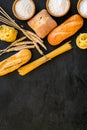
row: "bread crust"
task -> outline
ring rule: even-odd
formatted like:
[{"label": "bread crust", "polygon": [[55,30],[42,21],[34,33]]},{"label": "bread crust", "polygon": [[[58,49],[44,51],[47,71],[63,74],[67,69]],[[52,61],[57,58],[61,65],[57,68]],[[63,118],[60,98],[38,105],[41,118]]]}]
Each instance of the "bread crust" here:
[{"label": "bread crust", "polygon": [[45,38],[48,34],[48,33],[54,29],[57,25],[57,23],[48,13],[46,9],[44,9],[42,10],[30,20],[28,21],[28,25],[33,29],[40,38]]},{"label": "bread crust", "polygon": [[80,15],[76,14],[74,15],[69,18],[63,23],[57,27],[49,34],[47,38],[49,43],[52,45],[58,45],[59,44],[66,39],[73,35],[83,26],[84,22],[84,21]]},{"label": "bread crust", "polygon": [[24,49],[15,54],[0,62],[0,76],[2,76],[14,71],[24,64],[30,60],[31,56],[31,51],[27,49]]}]

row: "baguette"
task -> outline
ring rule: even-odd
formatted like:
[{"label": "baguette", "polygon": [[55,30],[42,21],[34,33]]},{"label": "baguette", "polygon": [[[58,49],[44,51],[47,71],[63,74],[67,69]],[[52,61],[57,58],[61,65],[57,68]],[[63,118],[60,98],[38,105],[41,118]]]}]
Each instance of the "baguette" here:
[{"label": "baguette", "polygon": [[24,49],[15,54],[0,62],[0,76],[2,76],[14,71],[24,64],[30,60],[31,56],[31,51],[27,49]]},{"label": "baguette", "polygon": [[49,44],[54,45],[54,46],[59,44],[66,39],[73,35],[82,27],[84,22],[81,16],[77,14],[76,14],[72,16],[63,23],[57,27],[50,33],[49,34],[47,38],[49,43]]}]

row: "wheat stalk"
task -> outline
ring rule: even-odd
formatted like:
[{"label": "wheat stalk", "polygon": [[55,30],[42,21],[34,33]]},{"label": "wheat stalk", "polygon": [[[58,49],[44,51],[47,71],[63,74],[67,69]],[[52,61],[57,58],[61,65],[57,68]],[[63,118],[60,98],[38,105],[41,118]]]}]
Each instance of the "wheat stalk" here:
[{"label": "wheat stalk", "polygon": [[[19,30],[30,40],[30,39],[34,46],[42,56],[43,55],[43,51],[40,49],[39,45],[45,49],[45,50],[47,50],[46,46],[44,45],[43,40],[40,39],[36,34],[30,31],[21,28],[4,10],[2,7],[0,7],[0,12],[2,15],[0,15],[0,22],[4,23],[10,26],[11,26]],[[38,45],[38,44],[40,44]],[[1,51],[0,52],[1,52]]]},{"label": "wheat stalk", "polygon": [[26,37],[21,37],[23,38],[20,38],[14,42],[10,44],[7,48],[0,50],[0,56],[5,53],[13,51],[18,51],[22,49],[29,48],[27,49],[35,48],[35,47],[32,41],[22,41],[26,39]]}]

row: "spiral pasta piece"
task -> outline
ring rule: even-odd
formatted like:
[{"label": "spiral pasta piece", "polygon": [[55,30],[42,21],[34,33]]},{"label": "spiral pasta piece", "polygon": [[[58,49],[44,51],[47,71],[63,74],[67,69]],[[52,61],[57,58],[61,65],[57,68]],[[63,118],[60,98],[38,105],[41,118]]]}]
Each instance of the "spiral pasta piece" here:
[{"label": "spiral pasta piece", "polygon": [[87,33],[84,33],[80,34],[78,37],[77,35],[76,41],[76,45],[81,49],[87,49]]}]

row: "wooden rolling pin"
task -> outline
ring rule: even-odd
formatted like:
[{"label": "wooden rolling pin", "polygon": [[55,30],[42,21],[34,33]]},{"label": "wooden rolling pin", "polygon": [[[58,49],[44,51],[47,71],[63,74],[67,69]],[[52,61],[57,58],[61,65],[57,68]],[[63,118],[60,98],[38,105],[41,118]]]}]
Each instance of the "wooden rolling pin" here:
[{"label": "wooden rolling pin", "polygon": [[56,49],[42,57],[24,66],[18,69],[18,73],[22,76],[26,75],[26,74],[35,69],[41,65],[45,63],[55,57],[63,53],[72,49],[71,43],[70,45],[69,43],[71,42],[68,42],[66,43],[60,47]]}]

